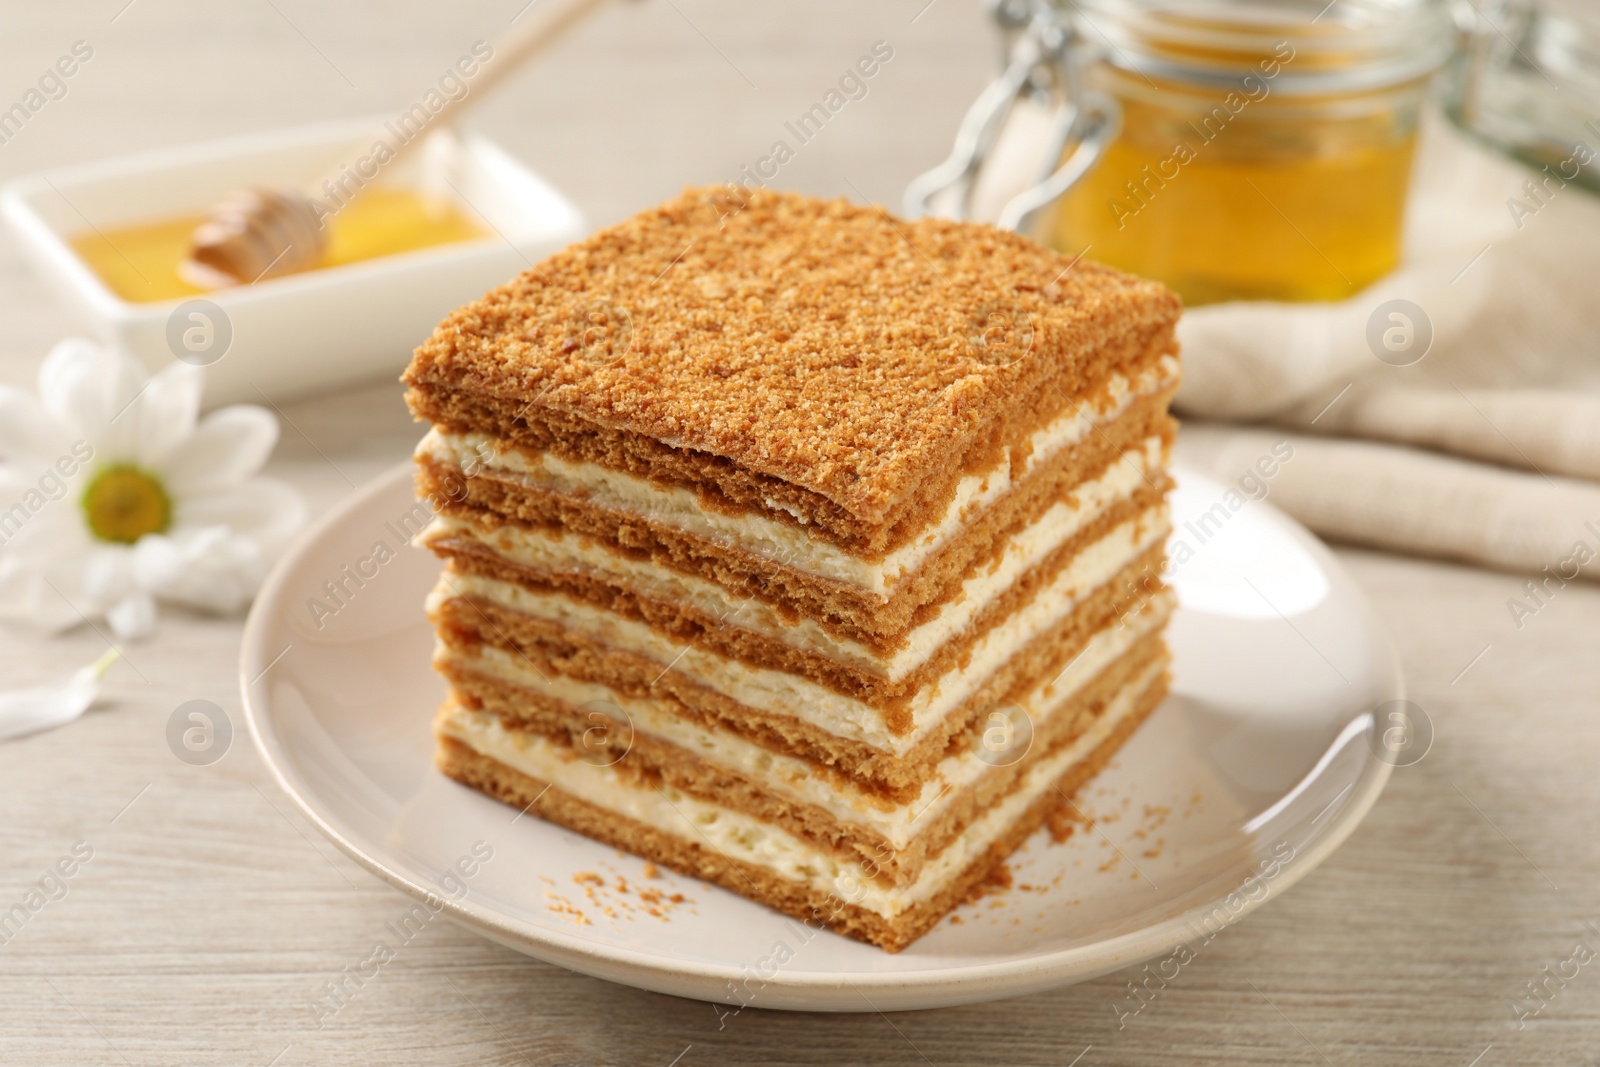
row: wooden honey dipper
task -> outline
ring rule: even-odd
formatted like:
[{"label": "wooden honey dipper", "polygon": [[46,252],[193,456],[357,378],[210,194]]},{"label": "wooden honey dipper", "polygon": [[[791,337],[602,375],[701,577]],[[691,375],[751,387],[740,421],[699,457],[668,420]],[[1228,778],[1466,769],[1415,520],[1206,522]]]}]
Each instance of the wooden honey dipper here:
[{"label": "wooden honey dipper", "polygon": [[[234,191],[214,205],[192,235],[188,256],[177,269],[189,283],[211,290],[307,270],[317,264],[328,244],[327,217],[344,208],[377,178],[379,173],[415,149],[430,130],[454,122],[466,108],[532,57],[547,48],[605,4],[608,0],[537,0],[527,21],[513,28],[491,46],[479,42],[473,46],[473,59],[463,56],[449,72],[466,90],[455,96],[429,90],[443,102],[436,108],[420,102],[398,120],[379,128],[358,160],[346,159],[308,188],[254,187]],[[415,123],[419,107],[428,117]]]}]

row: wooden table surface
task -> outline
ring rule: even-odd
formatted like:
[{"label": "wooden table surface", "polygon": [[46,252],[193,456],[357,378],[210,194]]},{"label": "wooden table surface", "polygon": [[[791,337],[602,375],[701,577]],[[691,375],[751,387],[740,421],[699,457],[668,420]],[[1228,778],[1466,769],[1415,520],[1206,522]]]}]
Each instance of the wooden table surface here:
[{"label": "wooden table surface", "polygon": [[[110,674],[105,704],[71,727],[0,746],[0,909],[8,907],[79,841],[94,854],[53,901],[0,950],[0,1062],[19,1064],[842,1064],[1430,1064],[1592,1064],[1600,1054],[1600,962],[1565,965],[1579,940],[1600,950],[1600,717],[1600,590],[1570,586],[1519,630],[1506,607],[1522,579],[1458,566],[1341,550],[1393,633],[1415,698],[1433,718],[1437,741],[1421,764],[1400,770],[1366,822],[1328,863],[1218,940],[1122,1030],[1110,1005],[1124,994],[1127,974],[1010,1002],[898,1015],[818,1016],[749,1010],[721,1029],[711,1006],[606,984],[523,957],[446,923],[432,925],[320,1032],[310,1007],[323,982],[363,955],[405,902],[322,839],[276,788],[244,733],[234,671],[241,622],[173,613]],[[878,39],[894,47],[894,60],[781,173],[784,186],[895,203],[907,179],[943,154],[959,114],[991,70],[992,44],[975,0],[771,1],[650,0],[609,10],[545,65],[521,75],[470,120],[567,190],[595,223],[611,222],[684,186],[733,179]],[[525,0],[393,5],[277,0],[88,0],[8,6],[0,15],[0,108],[77,40],[90,42],[94,59],[0,153],[0,177],[157,146],[390,109],[429,82],[467,45],[504,27]],[[391,383],[295,403],[270,472],[298,484],[319,512],[407,454],[417,436]],[[0,247],[0,380],[30,385],[39,359],[73,324],[8,242]],[[44,680],[95,658],[105,642],[83,628],[55,639],[7,631],[0,640],[0,686]],[[196,697],[221,704],[241,734],[221,762],[197,768],[176,760],[164,736],[173,708]],[[1520,1026],[1512,1006],[1556,969],[1543,1010]]]}]

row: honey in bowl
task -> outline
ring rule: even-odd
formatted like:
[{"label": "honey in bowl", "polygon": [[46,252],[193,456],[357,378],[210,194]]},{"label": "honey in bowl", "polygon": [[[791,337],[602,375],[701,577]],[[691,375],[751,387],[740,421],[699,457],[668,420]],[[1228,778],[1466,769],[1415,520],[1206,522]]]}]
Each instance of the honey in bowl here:
[{"label": "honey in bowl", "polygon": [[1089,83],[1119,104],[1122,129],[1096,167],[1064,197],[1048,224],[1048,237],[1057,248],[1163,281],[1192,305],[1228,300],[1337,300],[1350,297],[1397,267],[1420,104],[1427,81],[1449,52],[1448,23],[1439,5],[1423,0],[1351,0],[1271,4],[1206,0],[1094,0],[1095,26],[1110,45],[1088,66]]},{"label": "honey in bowl", "polygon": [[[329,245],[315,269],[334,267],[488,236],[486,231],[448,199],[403,188],[376,188],[367,191],[325,222],[329,227]],[[196,215],[83,233],[71,239],[73,250],[116,295],[129,302],[144,303],[187,297],[205,291],[181,279],[176,268],[188,253],[191,235],[202,220]]]}]

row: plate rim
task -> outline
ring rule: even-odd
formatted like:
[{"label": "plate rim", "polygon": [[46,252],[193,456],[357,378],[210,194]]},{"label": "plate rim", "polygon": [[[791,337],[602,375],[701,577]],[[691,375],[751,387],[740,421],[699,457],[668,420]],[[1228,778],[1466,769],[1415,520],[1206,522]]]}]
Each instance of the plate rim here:
[{"label": "plate rim", "polygon": [[[1212,914],[1222,898],[1209,900],[1161,922],[1094,943],[1031,956],[905,972],[780,972],[761,986],[759,1005],[718,994],[717,989],[749,977],[736,966],[674,959],[666,955],[601,942],[556,929],[530,929],[472,901],[470,894],[455,902],[397,871],[337,830],[299,788],[287,768],[289,760],[270,724],[265,694],[259,705],[251,692],[271,668],[260,644],[297,562],[346,519],[411,475],[414,463],[408,458],[359,487],[310,524],[277,559],[253,601],[240,641],[239,682],[245,719],[256,749],[277,784],[318,831],[363,868],[411,898],[441,908],[447,917],[498,943],[541,960],[618,983],[679,996],[779,1010],[852,1010],[822,1004],[777,1002],[784,996],[837,993],[841,988],[898,995],[891,1011],[992,1001],[1084,981],[1154,957],[1188,940],[1200,917]],[[1230,927],[1298,883],[1337,850],[1366,817],[1394,771],[1391,764],[1370,754],[1351,786],[1349,800],[1274,880],[1274,890],[1253,901],[1247,896],[1222,928]],[[1341,563],[1313,533],[1266,501],[1260,501],[1314,552],[1319,562],[1354,583]],[[1407,689],[1396,649],[1364,595],[1357,590],[1395,681],[1391,699],[1405,699]],[[1175,464],[1174,470],[1210,482],[1204,475]],[[696,983],[698,992],[683,992],[686,981]],[[881,1010],[869,1001],[856,1011]],[[1304,777],[1284,792],[1287,797],[1305,781]],[[1333,752],[1338,737],[1323,752]]]}]

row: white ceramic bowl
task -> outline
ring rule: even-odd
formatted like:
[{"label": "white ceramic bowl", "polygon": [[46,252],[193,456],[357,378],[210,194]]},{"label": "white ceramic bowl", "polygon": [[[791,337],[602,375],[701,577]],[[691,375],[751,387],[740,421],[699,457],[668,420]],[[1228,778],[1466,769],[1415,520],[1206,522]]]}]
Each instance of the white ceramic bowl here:
[{"label": "white ceramic bowl", "polygon": [[[427,189],[452,198],[491,233],[486,238],[268,280],[204,296],[223,311],[217,334],[231,333],[225,354],[208,362],[207,405],[269,397],[275,400],[364,379],[397,374],[443,316],[580,236],[586,228],[576,208],[557,191],[495,145],[481,138],[434,134],[424,151],[398,164],[382,181]],[[0,213],[32,262],[65,299],[89,336],[135,354],[154,371],[176,358],[168,320],[190,324],[185,299],[135,304],[114,294],[73,251],[68,241],[76,234],[201,212],[230,190],[250,184],[298,184],[312,179],[353,147],[367,145],[378,120],[355,120],[247,136],[92,163],[16,179],[0,190]]]}]

